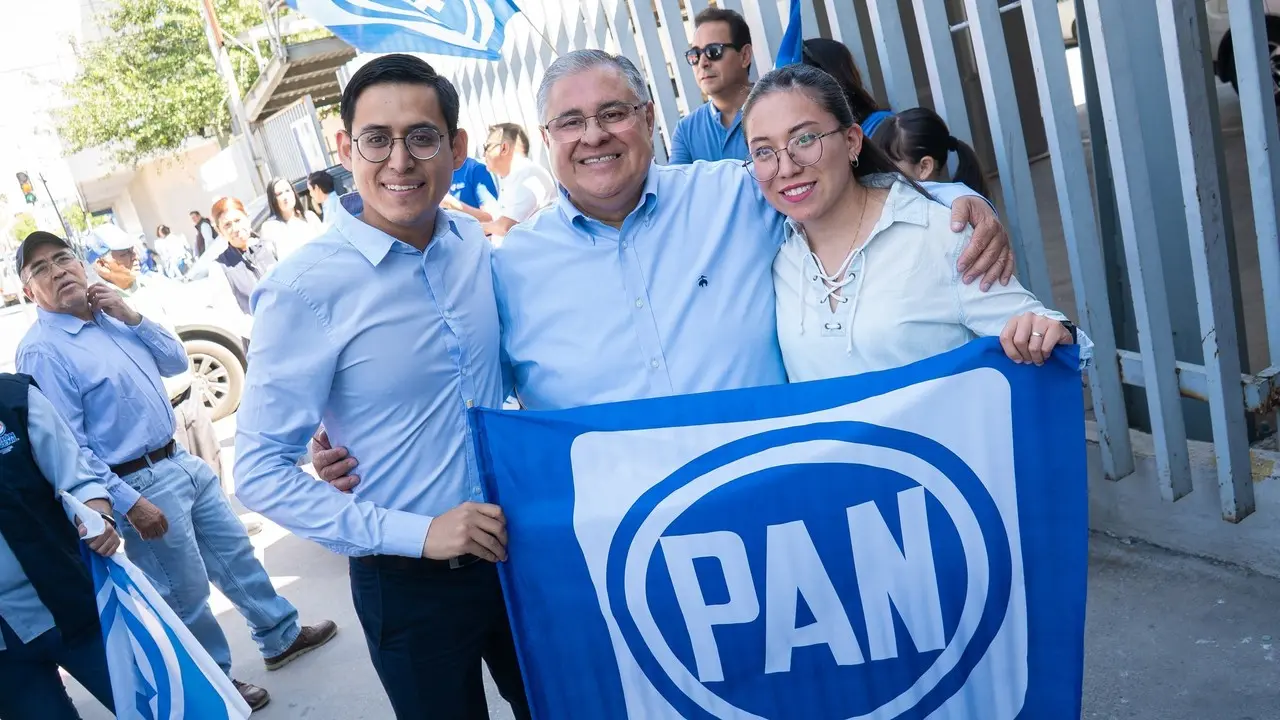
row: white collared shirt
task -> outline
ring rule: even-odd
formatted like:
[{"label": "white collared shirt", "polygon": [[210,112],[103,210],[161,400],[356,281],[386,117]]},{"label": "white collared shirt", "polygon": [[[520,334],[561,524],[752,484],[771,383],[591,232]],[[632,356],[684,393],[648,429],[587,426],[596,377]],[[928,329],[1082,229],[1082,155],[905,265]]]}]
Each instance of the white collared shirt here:
[{"label": "white collared shirt", "polygon": [[[999,335],[1010,318],[1029,312],[1064,321],[1066,316],[1046,308],[1013,278],[1007,286],[997,283],[984,293],[979,282],[964,284],[957,268],[958,259],[972,232],[972,227],[958,233],[950,230],[951,210],[889,176],[876,176],[863,181],[872,186],[891,187],[883,211],[866,242],[852,252],[844,276],[846,280],[834,311],[828,301],[830,295],[800,225],[787,221],[784,244],[773,263],[778,335],[789,381],[799,382],[899,367],[958,347],[975,338]],[[1092,344],[1080,333],[1081,357],[1085,359]]]},{"label": "white collared shirt", "polygon": [[499,178],[499,197],[493,206],[485,209],[496,219],[506,217],[518,223],[526,220],[541,208],[551,203],[556,198],[556,185],[550,174],[543,168],[526,157],[517,155],[512,158],[510,171],[505,178]]}]

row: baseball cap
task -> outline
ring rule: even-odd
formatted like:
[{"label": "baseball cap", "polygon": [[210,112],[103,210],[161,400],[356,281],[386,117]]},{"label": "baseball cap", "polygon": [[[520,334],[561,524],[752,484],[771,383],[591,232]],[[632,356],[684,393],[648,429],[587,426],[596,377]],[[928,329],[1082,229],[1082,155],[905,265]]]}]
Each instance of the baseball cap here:
[{"label": "baseball cap", "polygon": [[44,231],[36,231],[29,234],[19,246],[16,256],[16,265],[19,275],[25,267],[27,259],[36,248],[42,245],[55,245],[70,249],[71,247],[67,241],[52,233]]},{"label": "baseball cap", "polygon": [[135,247],[136,241],[116,225],[112,224],[106,224],[93,229],[86,243],[86,258],[89,263],[95,262],[100,258],[113,251],[129,250]]}]

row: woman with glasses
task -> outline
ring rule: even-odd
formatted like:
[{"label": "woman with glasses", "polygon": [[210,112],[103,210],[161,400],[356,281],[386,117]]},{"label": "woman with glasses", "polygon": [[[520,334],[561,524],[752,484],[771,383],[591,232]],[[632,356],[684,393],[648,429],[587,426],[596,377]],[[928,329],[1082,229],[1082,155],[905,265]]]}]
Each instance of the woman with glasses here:
[{"label": "woman with glasses", "polygon": [[259,281],[279,260],[272,243],[254,233],[244,205],[238,198],[222,197],[215,201],[211,211],[212,221],[226,245],[219,253],[210,267],[210,280],[212,288],[212,306],[227,318],[237,318],[236,327],[247,345],[251,335],[252,321],[250,298]]},{"label": "woman with glasses", "polygon": [[904,178],[881,150],[865,140],[840,86],[830,75],[809,66],[793,65],[769,73],[757,83],[743,111],[750,152],[746,165],[770,204],[787,217],[785,241],[773,264],[778,336],[789,381],[796,382],[898,367],[953,349],[978,336],[999,336],[1006,354],[1016,362],[1043,363],[1056,345],[1074,343],[1075,330],[1062,314],[1047,309],[1015,279],[986,291],[962,281],[955,264],[972,231],[953,232],[948,209],[935,202],[917,182]]},{"label": "woman with glasses", "polygon": [[261,235],[273,244],[279,259],[286,257],[298,248],[324,231],[324,225],[315,213],[305,209],[301,200],[290,183],[285,179],[278,177],[271,180],[268,186],[267,201],[270,216],[263,224],[260,231]]}]

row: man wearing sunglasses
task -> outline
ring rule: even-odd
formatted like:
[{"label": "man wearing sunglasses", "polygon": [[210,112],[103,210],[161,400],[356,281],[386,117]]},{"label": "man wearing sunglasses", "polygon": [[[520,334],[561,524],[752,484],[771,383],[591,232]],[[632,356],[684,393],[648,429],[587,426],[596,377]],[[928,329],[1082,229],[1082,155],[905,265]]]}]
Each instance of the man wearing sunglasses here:
[{"label": "man wearing sunglasses", "polygon": [[699,87],[710,99],[681,120],[673,134],[670,164],[687,164],[697,160],[715,161],[729,159],[746,160],[747,146],[741,125],[741,110],[751,89],[749,74],[753,56],[749,26],[739,13],[727,9],[707,8],[696,15],[693,45],[686,52],[685,59],[693,68]]}]

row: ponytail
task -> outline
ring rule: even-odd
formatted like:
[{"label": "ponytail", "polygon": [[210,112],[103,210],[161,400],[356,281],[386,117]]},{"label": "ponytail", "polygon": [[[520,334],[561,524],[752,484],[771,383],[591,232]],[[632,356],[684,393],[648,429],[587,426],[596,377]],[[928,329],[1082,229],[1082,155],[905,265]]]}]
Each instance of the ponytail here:
[{"label": "ponytail", "polygon": [[989,197],[989,192],[979,160],[972,147],[952,136],[944,121],[934,112],[926,108],[914,108],[895,115],[881,123],[871,139],[895,162],[906,162],[917,164],[926,157],[931,157],[939,168],[945,168],[950,152],[956,152],[958,161],[956,171],[952,177],[953,181],[963,183],[984,197]]}]

